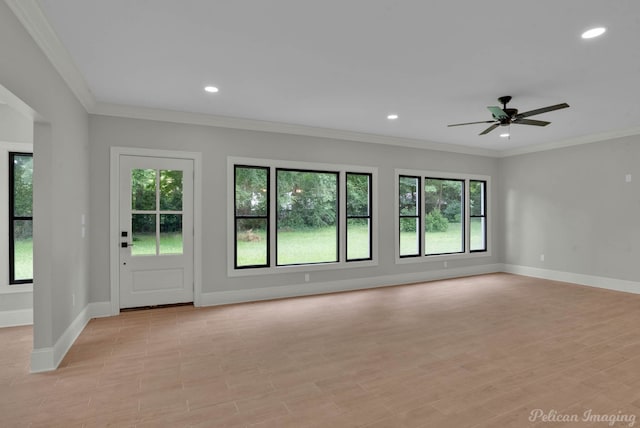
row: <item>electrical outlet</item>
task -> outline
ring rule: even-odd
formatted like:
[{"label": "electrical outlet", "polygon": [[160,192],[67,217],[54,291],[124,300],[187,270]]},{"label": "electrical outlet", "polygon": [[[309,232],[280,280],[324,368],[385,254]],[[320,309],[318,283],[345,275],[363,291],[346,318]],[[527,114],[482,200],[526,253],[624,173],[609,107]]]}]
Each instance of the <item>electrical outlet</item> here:
[{"label": "electrical outlet", "polygon": [[309,282],[310,280],[310,274],[306,273],[308,274],[305,274],[305,282]]},{"label": "electrical outlet", "polygon": [[444,268],[447,268],[448,267],[448,263],[449,262],[445,261],[442,263],[444,264]]},{"label": "electrical outlet", "polygon": [[546,255],[542,254],[540,256],[540,261],[543,262],[545,261],[545,256]]},{"label": "electrical outlet", "polygon": [[626,173],[625,178],[626,183],[630,183],[632,180],[632,176],[631,174],[627,174]]}]

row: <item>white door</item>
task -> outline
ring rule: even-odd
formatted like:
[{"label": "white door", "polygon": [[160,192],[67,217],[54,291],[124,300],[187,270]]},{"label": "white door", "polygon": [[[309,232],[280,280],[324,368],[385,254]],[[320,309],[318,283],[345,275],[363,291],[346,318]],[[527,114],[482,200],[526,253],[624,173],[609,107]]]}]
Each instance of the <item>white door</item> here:
[{"label": "white door", "polygon": [[119,284],[120,290],[120,308],[126,308],[188,302],[192,302],[194,294],[193,193],[193,160],[121,155],[119,176],[120,196],[119,242],[120,262]]}]

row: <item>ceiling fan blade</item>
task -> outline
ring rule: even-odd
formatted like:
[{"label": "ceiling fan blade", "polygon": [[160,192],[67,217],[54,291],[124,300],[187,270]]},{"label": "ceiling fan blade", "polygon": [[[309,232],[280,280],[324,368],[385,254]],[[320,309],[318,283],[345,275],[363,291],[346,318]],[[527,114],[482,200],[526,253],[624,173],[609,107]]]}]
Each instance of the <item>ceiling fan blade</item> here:
[{"label": "ceiling fan blade", "polygon": [[485,130],[481,133],[478,135],[483,135],[487,134],[492,131],[499,126],[499,123],[496,123],[494,124]]},{"label": "ceiling fan blade", "polygon": [[501,108],[497,106],[488,106],[487,108],[493,115],[496,119],[504,119],[509,118],[509,115]]},{"label": "ceiling fan blade", "polygon": [[514,118],[518,119],[527,117],[544,113],[552,111],[570,107],[567,103],[562,103],[560,104],[554,105],[525,112],[519,114]]},{"label": "ceiling fan blade", "polygon": [[492,123],[496,122],[493,120],[489,120],[491,121],[482,121],[465,123],[451,124],[447,126],[449,127],[453,127],[458,126],[475,124],[486,123]]},{"label": "ceiling fan blade", "polygon": [[546,126],[550,124],[552,122],[536,120],[528,119],[517,119],[512,121],[512,123],[517,124],[531,125],[538,126]]}]

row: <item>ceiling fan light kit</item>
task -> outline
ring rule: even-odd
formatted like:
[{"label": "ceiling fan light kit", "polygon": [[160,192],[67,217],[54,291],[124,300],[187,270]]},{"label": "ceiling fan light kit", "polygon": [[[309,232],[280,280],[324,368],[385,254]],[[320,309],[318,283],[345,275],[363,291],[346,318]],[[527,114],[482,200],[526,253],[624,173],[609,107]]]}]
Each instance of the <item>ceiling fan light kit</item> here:
[{"label": "ceiling fan light kit", "polygon": [[539,126],[547,126],[552,122],[530,119],[526,118],[544,113],[569,107],[568,103],[562,103],[532,110],[522,113],[518,113],[518,109],[512,108],[508,108],[507,105],[511,100],[512,96],[503,96],[498,98],[503,107],[495,106],[488,106],[487,108],[492,114],[493,120],[473,122],[462,123],[447,125],[450,127],[486,123],[492,124],[478,135],[486,135],[495,129],[500,126],[508,126],[512,124]]}]

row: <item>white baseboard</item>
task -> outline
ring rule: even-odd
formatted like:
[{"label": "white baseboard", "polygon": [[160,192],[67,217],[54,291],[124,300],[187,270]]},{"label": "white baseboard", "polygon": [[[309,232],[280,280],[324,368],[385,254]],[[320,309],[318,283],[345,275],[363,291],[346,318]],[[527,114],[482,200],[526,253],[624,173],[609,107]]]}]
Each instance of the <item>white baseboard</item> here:
[{"label": "white baseboard", "polygon": [[80,335],[91,318],[103,317],[111,315],[111,302],[98,302],[96,303],[89,303],[78,315],[52,347],[33,349],[31,356],[31,372],[34,373],[55,370],[58,366],[79,335]]},{"label": "white baseboard", "polygon": [[543,269],[517,265],[503,264],[503,272],[527,276],[565,282],[611,290],[640,294],[640,282],[637,282],[612,278],[580,274],[576,273]]},{"label": "white baseboard", "polygon": [[33,325],[33,308],[28,309],[5,311],[0,311],[0,328],[9,327],[29,325]]},{"label": "white baseboard", "polygon": [[434,271],[403,274],[316,283],[305,283],[283,286],[241,290],[236,290],[202,293],[200,302],[202,306],[212,306],[293,297],[375,288],[403,284],[459,277],[498,272],[502,270],[502,264],[490,264],[461,268],[443,269]]},{"label": "white baseboard", "polygon": [[112,312],[112,306],[110,300],[105,302],[94,302],[88,304],[90,318],[97,318],[108,317],[114,315]]},{"label": "white baseboard", "polygon": [[[314,283],[305,283],[272,287],[202,293],[200,301],[202,306],[212,306],[320,294],[367,289],[411,283],[461,277],[498,272],[504,272],[618,291],[640,294],[640,282],[631,281],[508,264],[488,264],[461,268],[443,269],[431,271]],[[33,349],[31,356],[31,373],[55,370],[91,318],[113,316],[111,301],[90,303],[84,308],[52,347]],[[33,309],[0,312],[0,326],[33,324]]]}]

